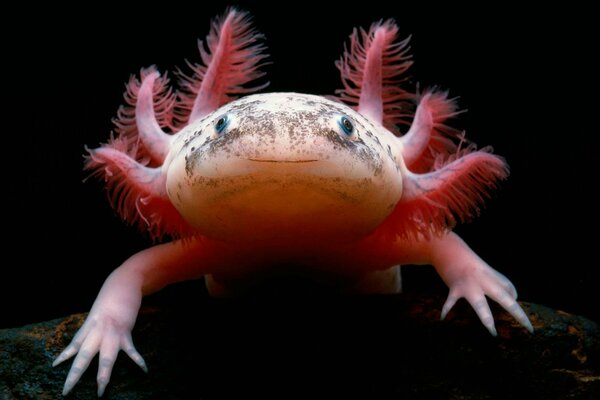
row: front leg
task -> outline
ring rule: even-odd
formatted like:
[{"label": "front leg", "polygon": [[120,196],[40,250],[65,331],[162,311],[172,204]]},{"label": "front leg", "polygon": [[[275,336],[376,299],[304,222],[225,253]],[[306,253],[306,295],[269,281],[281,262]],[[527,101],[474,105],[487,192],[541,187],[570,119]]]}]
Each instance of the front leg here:
[{"label": "front leg", "polygon": [[449,295],[442,309],[442,320],[454,305],[458,299],[465,298],[475,310],[479,318],[492,335],[497,335],[492,314],[485,296],[487,296],[497,302],[506,310],[523,326],[529,331],[534,332],[530,321],[521,307],[516,301],[517,293],[512,283],[503,275],[492,268],[475,253],[468,246],[459,236],[452,232],[439,238],[433,238],[428,243],[430,258],[430,262],[450,289]]},{"label": "front leg", "polygon": [[158,245],[142,251],[129,258],[107,278],[98,295],[86,320],[70,343],[52,364],[55,366],[77,354],[66,379],[63,391],[64,396],[73,388],[89,365],[94,356],[99,352],[99,366],[97,378],[98,386],[98,396],[102,395],[109,381],[113,365],[120,350],[125,351],[133,361],[147,372],[147,367],[142,357],[133,345],[131,334],[141,303],[142,296],[155,292],[170,283],[200,277],[210,271],[210,248],[206,240],[191,240],[185,242],[181,241]]},{"label": "front leg", "polygon": [[497,302],[505,309],[523,326],[531,332],[533,328],[525,313],[516,301],[517,293],[511,282],[503,275],[491,267],[471,250],[465,242],[452,231],[441,236],[434,236],[429,239],[411,240],[396,238],[391,241],[385,236],[374,236],[353,249],[345,248],[339,254],[339,258],[351,253],[348,263],[354,262],[364,265],[374,265],[376,269],[384,269],[390,265],[403,264],[428,264],[433,265],[450,290],[448,298],[443,307],[441,316],[443,320],[458,299],[464,298],[472,305],[481,321],[492,335],[496,335],[493,317],[487,302],[486,296]]}]

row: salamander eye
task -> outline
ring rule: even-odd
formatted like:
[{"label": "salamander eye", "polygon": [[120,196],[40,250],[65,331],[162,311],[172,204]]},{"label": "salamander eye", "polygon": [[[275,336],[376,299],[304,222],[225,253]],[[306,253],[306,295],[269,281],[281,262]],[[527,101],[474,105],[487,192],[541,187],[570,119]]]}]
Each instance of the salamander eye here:
[{"label": "salamander eye", "polygon": [[355,133],[355,129],[353,124],[348,117],[344,116],[341,116],[338,122],[341,129],[344,134],[349,137],[353,136]]},{"label": "salamander eye", "polygon": [[229,119],[227,115],[225,114],[220,117],[216,122],[214,126],[215,132],[218,134],[222,134],[229,123]]}]

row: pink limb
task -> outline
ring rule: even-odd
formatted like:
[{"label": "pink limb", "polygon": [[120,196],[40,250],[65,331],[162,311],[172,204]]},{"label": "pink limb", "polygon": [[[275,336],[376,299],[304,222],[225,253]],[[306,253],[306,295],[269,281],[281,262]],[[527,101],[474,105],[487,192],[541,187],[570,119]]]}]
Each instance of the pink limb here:
[{"label": "pink limb", "polygon": [[517,293],[513,284],[503,275],[491,267],[484,261],[455,233],[451,232],[438,236],[427,239],[422,238],[418,240],[396,240],[388,250],[388,254],[394,258],[394,262],[399,262],[403,264],[432,264],[449,288],[449,295],[442,309],[441,317],[443,320],[459,298],[465,298],[474,309],[483,324],[493,336],[497,335],[492,314],[487,301],[486,296],[497,302],[524,327],[530,332],[533,332],[533,327],[526,314],[517,302]]},{"label": "pink limb", "polygon": [[191,239],[185,242],[181,240],[170,243],[158,245],[142,251],[132,256],[109,276],[102,287],[86,320],[70,343],[52,364],[55,366],[77,354],[66,379],[62,395],[67,394],[79,380],[95,355],[99,352],[99,368],[97,376],[98,388],[98,396],[102,395],[110,377],[113,365],[120,350],[125,351],[132,360],[144,370],[148,371],[144,359],[135,348],[131,336],[131,331],[135,323],[141,303],[142,296],[155,292],[169,284],[180,281],[198,278],[210,272],[213,267],[211,260],[212,254],[211,242],[204,239]]}]

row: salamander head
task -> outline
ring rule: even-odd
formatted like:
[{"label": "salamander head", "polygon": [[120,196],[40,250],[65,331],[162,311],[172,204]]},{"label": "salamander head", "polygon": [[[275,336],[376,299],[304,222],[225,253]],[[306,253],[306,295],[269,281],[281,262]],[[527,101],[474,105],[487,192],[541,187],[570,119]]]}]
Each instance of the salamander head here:
[{"label": "salamander head", "polygon": [[268,93],[249,96],[230,103],[185,128],[178,136],[167,158],[167,192],[171,201],[184,218],[203,235],[226,240],[245,239],[263,240],[276,237],[324,239],[361,237],[374,230],[392,211],[402,192],[402,181],[393,149],[395,138],[381,126],[376,126],[347,106],[316,96],[292,93]]}]

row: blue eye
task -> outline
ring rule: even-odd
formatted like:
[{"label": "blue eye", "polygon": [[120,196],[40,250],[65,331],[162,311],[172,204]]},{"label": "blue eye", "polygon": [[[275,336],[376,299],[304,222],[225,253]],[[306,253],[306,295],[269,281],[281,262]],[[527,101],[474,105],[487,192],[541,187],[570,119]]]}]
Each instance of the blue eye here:
[{"label": "blue eye", "polygon": [[222,115],[216,122],[214,127],[217,134],[222,134],[227,126],[229,122],[229,119],[227,115]]},{"label": "blue eye", "polygon": [[352,136],[355,130],[354,126],[348,117],[344,116],[341,116],[339,120],[339,125],[345,135],[350,136]]}]

